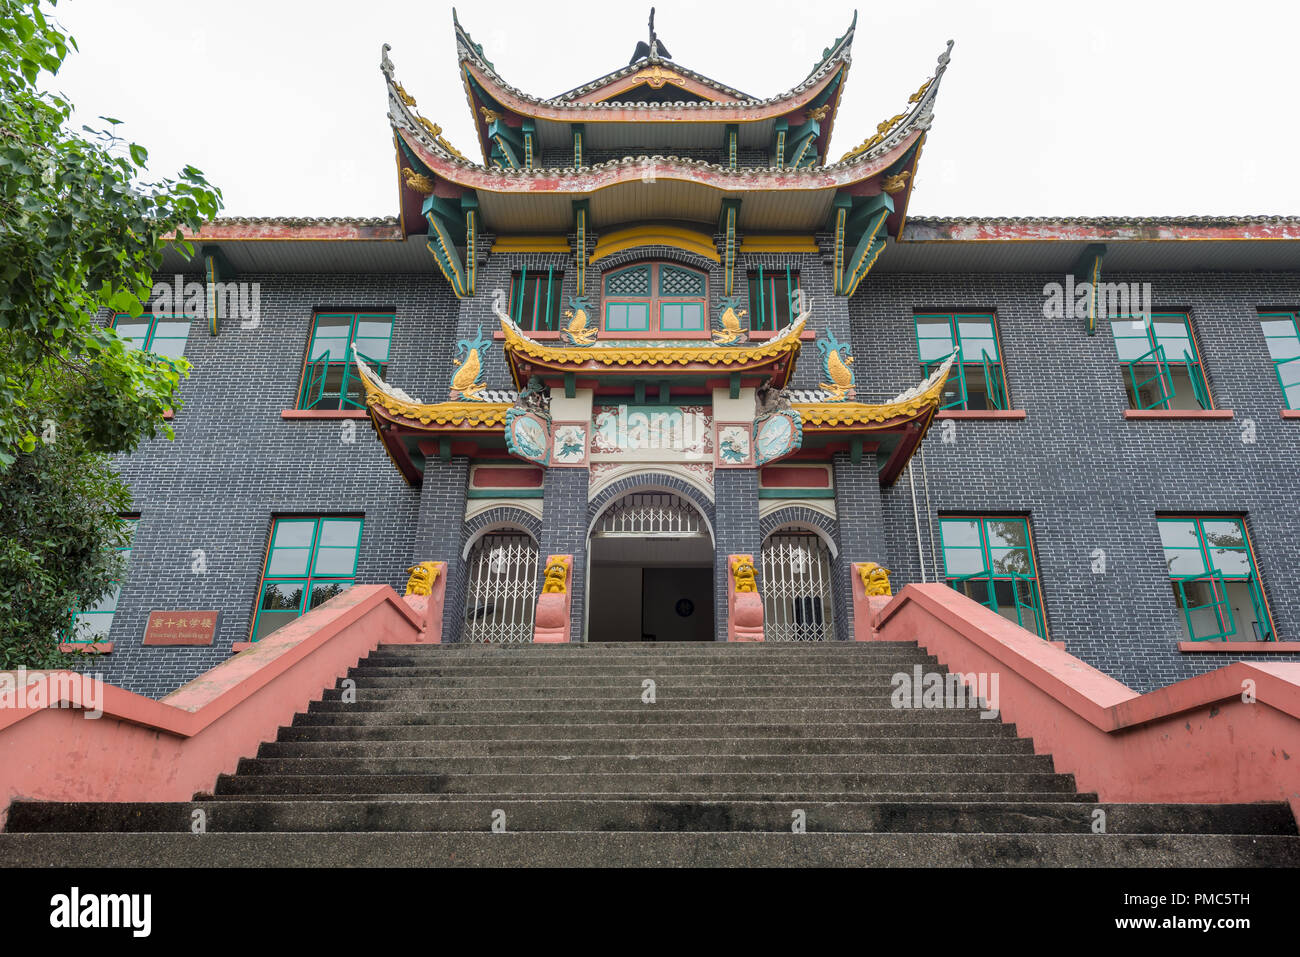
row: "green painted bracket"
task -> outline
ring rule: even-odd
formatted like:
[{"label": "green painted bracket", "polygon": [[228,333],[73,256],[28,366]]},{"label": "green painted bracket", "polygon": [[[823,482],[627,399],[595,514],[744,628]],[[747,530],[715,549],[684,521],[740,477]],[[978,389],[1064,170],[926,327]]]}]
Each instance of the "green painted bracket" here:
[{"label": "green painted bracket", "polygon": [[1079,277],[1092,285],[1095,294],[1091,297],[1087,319],[1087,332],[1091,336],[1096,334],[1097,298],[1095,291],[1101,280],[1102,263],[1106,250],[1105,244],[1093,243],[1086,247],[1071,271],[1078,281]]},{"label": "green painted bracket", "polygon": [[572,207],[574,212],[575,232],[574,250],[576,273],[576,295],[581,298],[586,294],[585,279],[585,269],[587,262],[587,227],[590,209],[590,201],[586,199],[572,201]]},{"label": "green painted bracket", "polygon": [[524,118],[521,127],[524,167],[531,170],[535,164],[535,146],[537,141],[536,137],[535,122],[529,118]]},{"label": "green painted bracket", "polygon": [[734,296],[734,270],[737,246],[737,231],[741,199],[723,199],[719,218],[718,231],[724,235],[723,259],[724,273],[724,296]]},{"label": "green painted bracket", "polygon": [[565,397],[571,399],[576,398],[576,372],[564,372],[564,391]]},{"label": "green painted bracket", "polygon": [[882,193],[877,195],[859,198],[845,195],[837,196],[833,205],[835,241],[834,258],[834,285],[836,295],[851,296],[879,256],[885,245],[885,223],[894,210],[892,198],[888,194]]},{"label": "green painted bracket", "polygon": [[234,280],[236,273],[219,247],[212,245],[205,245],[200,249],[204,260],[204,269],[206,284],[206,293],[210,335],[215,336],[219,333],[220,314],[217,283]]},{"label": "green painted bracket", "polygon": [[571,127],[573,143],[574,159],[574,167],[579,168],[583,167],[583,152],[585,136],[585,124],[573,124]]},{"label": "green painted bracket", "polygon": [[789,126],[785,119],[778,119],[774,125],[774,139],[771,154],[771,164],[779,169],[785,169],[785,159]]},{"label": "green painted bracket", "polygon": [[477,203],[473,196],[455,200],[429,195],[422,204],[422,213],[430,226],[426,244],[458,299],[473,296],[476,256],[472,248],[467,249],[469,264],[463,263],[457,246],[472,243],[477,235]]},{"label": "green painted bracket", "polygon": [[734,400],[739,398],[740,394],[741,380],[740,372],[732,372],[729,377],[729,397]]},{"label": "green painted bracket", "polygon": [[738,147],[739,129],[738,124],[727,124],[725,128],[724,137],[724,148],[727,152],[729,169],[738,169]]},{"label": "green painted bracket", "polygon": [[493,145],[492,156],[493,160],[502,160],[509,169],[521,169],[523,164],[524,143],[520,131],[507,125],[501,117],[489,123],[488,135]]}]

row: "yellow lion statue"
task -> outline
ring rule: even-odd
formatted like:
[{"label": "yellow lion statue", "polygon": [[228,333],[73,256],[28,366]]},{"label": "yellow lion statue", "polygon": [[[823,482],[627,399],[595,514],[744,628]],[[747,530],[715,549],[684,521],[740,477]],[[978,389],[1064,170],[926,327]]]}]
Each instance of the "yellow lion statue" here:
[{"label": "yellow lion statue", "polygon": [[426,561],[413,566],[407,569],[409,576],[405,594],[417,596],[430,596],[439,571],[438,564],[432,561]]},{"label": "yellow lion statue", "polygon": [[566,592],[568,572],[571,560],[569,556],[553,555],[548,558],[545,570],[545,575],[542,592],[550,594],[555,593],[561,594]]},{"label": "yellow lion statue", "polygon": [[878,564],[872,562],[859,565],[859,573],[867,596],[892,596],[892,591],[889,579],[890,572]]},{"label": "yellow lion statue", "polygon": [[736,555],[731,557],[731,569],[737,593],[757,591],[753,559],[752,555]]}]

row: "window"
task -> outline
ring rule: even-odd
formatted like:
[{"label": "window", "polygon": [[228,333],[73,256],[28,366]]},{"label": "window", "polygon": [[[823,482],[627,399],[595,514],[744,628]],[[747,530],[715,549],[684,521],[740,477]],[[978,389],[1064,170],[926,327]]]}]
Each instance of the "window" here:
[{"label": "window", "polygon": [[351,587],[355,581],[363,519],[356,517],[287,517],[274,519],[265,570],[259,589],[259,598],[251,640],[256,641]]},{"label": "window", "polygon": [[998,410],[1007,408],[1005,378],[992,314],[920,314],[915,317],[918,349],[923,375],[928,376],[956,349],[959,354],[947,379],[941,399],[941,409]]},{"label": "window", "polygon": [[1183,613],[1182,624],[1185,640],[1264,641],[1275,640],[1244,522],[1241,518],[1221,517],[1162,517],[1158,521],[1162,547],[1176,602]]},{"label": "window", "polygon": [[320,410],[364,408],[364,388],[354,367],[351,347],[354,343],[363,361],[381,377],[386,373],[394,317],[390,314],[323,313],[315,316],[300,393],[299,408]]},{"label": "window", "polygon": [[[93,604],[83,609],[74,609],[73,618],[67,633],[66,641],[72,643],[91,643],[106,640],[110,631],[124,578],[114,581],[110,589]],[[126,529],[125,544],[115,550],[121,555],[124,563],[128,562],[131,554],[133,537],[139,517],[125,517]]]},{"label": "window", "polygon": [[1125,383],[1131,409],[1192,410],[1213,408],[1207,384],[1188,318],[1182,314],[1153,314],[1149,323],[1142,318],[1113,320],[1111,324],[1120,361],[1124,370]]},{"label": "window", "polygon": [[512,273],[511,299],[511,318],[525,331],[558,331],[560,327],[562,272],[549,267],[543,270],[529,271],[525,268]]},{"label": "window", "polygon": [[1278,379],[1288,408],[1300,410],[1300,317],[1295,313],[1261,314],[1261,324]]},{"label": "window", "polygon": [[132,347],[171,359],[182,358],[192,322],[188,318],[169,316],[149,316],[131,317],[122,313],[114,318],[113,327],[119,336],[130,341]]},{"label": "window", "polygon": [[475,544],[469,556],[466,592],[464,640],[470,642],[530,642],[534,634],[534,609],[537,599],[538,549],[530,535],[516,532],[498,532],[485,535]]},{"label": "window", "polygon": [[764,637],[770,641],[816,641],[833,639],[833,604],[831,558],[829,548],[816,533],[787,530],[771,534],[763,543],[761,555],[762,591],[764,606]]},{"label": "window", "polygon": [[787,327],[797,315],[795,296],[799,288],[799,272],[788,267],[784,269],[760,269],[748,273],[751,330],[776,332]]},{"label": "window", "polygon": [[656,335],[707,335],[708,325],[706,314],[707,280],[702,272],[666,264],[642,264],[606,274],[604,282],[605,331],[613,333]]},{"label": "window", "polygon": [[1027,519],[1012,517],[940,517],[940,530],[946,580],[951,587],[1042,638],[1046,636],[1040,585],[1033,556],[1032,540]]}]

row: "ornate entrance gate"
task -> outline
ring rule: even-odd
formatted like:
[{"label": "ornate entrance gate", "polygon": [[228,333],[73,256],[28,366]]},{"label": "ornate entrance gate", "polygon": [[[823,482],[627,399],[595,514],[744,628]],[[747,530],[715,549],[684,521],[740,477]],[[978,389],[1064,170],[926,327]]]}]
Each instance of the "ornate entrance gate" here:
[{"label": "ornate entrance gate", "polygon": [[761,560],[761,589],[764,601],[764,638],[769,641],[812,641],[829,640],[834,637],[832,576],[830,551],[818,535],[805,532],[780,532],[770,535],[763,545]]},{"label": "ornate entrance gate", "polygon": [[463,639],[468,642],[529,642],[533,638],[538,568],[538,548],[531,537],[521,533],[495,533],[483,536],[473,547],[469,556]]}]

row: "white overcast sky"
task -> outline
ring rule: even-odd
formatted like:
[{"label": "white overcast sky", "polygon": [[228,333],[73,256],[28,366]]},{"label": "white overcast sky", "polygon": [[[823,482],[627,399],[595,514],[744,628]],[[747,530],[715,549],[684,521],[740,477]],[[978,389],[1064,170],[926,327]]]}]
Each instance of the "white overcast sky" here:
[{"label": "white overcast sky", "polygon": [[[903,108],[950,38],[956,41],[913,194],[912,215],[1300,215],[1300,57],[1300,1],[1166,2],[1151,0],[1092,0],[1088,3],[896,0],[888,3],[858,1],[859,19],[851,69],[831,148],[833,160]],[[123,120],[124,135],[150,149],[152,174],[168,175],[190,162],[224,190],[226,215],[381,216],[397,214],[396,172],[379,60],[381,43],[390,42],[399,80],[462,153],[479,157],[457,68],[450,3],[424,0],[61,0],[55,14],[81,44],[57,77],[44,80],[72,97],[84,123],[103,113]],[[756,96],[772,96],[796,85],[851,20],[854,4],[805,0],[746,0],[723,4],[657,0],[656,31],[676,62]],[[508,83],[538,96],[553,96],[624,65],[645,32],[650,3],[496,0],[464,3],[457,5],[462,23]]]}]

